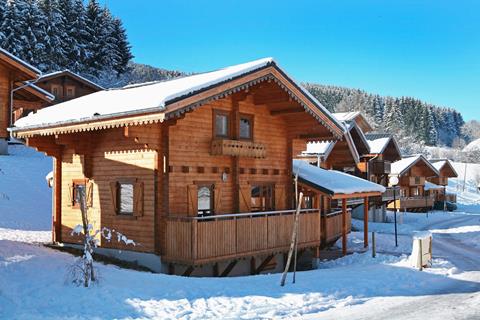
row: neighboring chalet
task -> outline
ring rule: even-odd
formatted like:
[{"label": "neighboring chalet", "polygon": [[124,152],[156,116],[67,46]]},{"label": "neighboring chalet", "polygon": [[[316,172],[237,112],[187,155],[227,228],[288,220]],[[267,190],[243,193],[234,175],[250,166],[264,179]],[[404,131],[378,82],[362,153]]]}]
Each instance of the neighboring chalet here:
[{"label": "neighboring chalet", "polygon": [[[425,183],[427,179],[438,177],[439,173],[435,167],[422,155],[418,155],[405,158],[396,162],[392,163],[390,176],[397,176],[399,180],[398,188],[400,189],[400,199],[396,201],[396,206],[398,210],[413,211],[427,211],[433,208],[434,200],[432,196],[425,194]],[[394,207],[393,202],[388,205],[390,209]]]},{"label": "neighboring chalet", "polygon": [[429,160],[439,173],[438,177],[427,178],[428,181],[441,187],[434,192],[436,201],[443,202],[445,201],[448,202],[456,203],[456,193],[446,193],[446,187],[448,184],[448,179],[459,177],[451,162],[447,159],[433,159]]},{"label": "neighboring chalet", "polygon": [[370,132],[373,131],[373,128],[363,114],[359,111],[351,111],[353,112],[333,113],[333,114],[337,120],[348,123],[351,122],[355,122],[362,131],[365,134]]},{"label": "neighboring chalet", "polygon": [[53,98],[52,96],[40,88],[28,82],[37,80],[41,73],[39,70],[4,50],[0,48],[0,155],[8,153],[8,142],[9,134],[7,130],[11,125],[14,112],[19,108],[34,106],[45,104],[50,102]]},{"label": "neighboring chalet", "polygon": [[99,91],[104,90],[104,88],[89,80],[79,75],[68,70],[64,70],[42,75],[40,78],[35,81],[35,87],[50,96],[50,100],[46,101],[43,103],[34,103],[26,105],[16,105],[14,113],[14,122],[20,118],[45,107],[63,102],[87,95]]},{"label": "neighboring chalet", "polygon": [[[25,139],[27,144],[54,157],[53,241],[70,245],[78,244],[81,239],[71,234],[72,229],[81,222],[78,195],[85,192],[90,219],[96,229],[105,226],[122,232],[138,244],[134,247],[100,239],[100,246],[104,253],[116,255],[121,248],[123,253],[117,258],[134,260],[156,271],[185,275],[209,275],[220,276],[281,270],[284,266],[284,256],[290,245],[294,210],[293,158],[295,145],[309,141],[340,141],[345,133],[345,127],[302,87],[291,79],[272,59],[267,58],[210,72],[167,81],[150,83],[99,92],[43,109],[17,121],[12,131],[16,137]],[[330,216],[332,209],[317,198],[301,210],[298,247],[303,259],[311,260],[327,244],[343,236],[345,248],[350,216],[344,206],[341,212],[342,226],[328,221],[338,219],[338,215]],[[338,189],[319,190],[328,198],[347,198],[340,180]],[[368,182],[368,190],[354,189],[356,196],[367,197],[381,193],[370,188],[384,188]]]}]

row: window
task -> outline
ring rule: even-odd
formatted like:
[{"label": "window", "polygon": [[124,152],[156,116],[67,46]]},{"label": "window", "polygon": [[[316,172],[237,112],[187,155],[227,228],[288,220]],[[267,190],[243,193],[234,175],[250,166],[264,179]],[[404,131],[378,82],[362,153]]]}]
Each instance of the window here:
[{"label": "window", "polygon": [[197,190],[198,212],[198,216],[209,216],[214,214],[213,203],[214,205],[213,198],[213,185],[199,185]]},{"label": "window", "polygon": [[134,209],[134,183],[119,182],[117,190],[118,194],[117,193],[118,205],[118,214],[123,215],[133,215]]},{"label": "window", "polygon": [[75,87],[71,86],[67,86],[66,89],[66,94],[67,98],[74,98],[75,96]]},{"label": "window", "polygon": [[71,191],[72,197],[72,206],[76,208],[80,208],[82,196],[85,201],[86,201],[86,184],[85,180],[73,180],[72,187],[72,193]]},{"label": "window", "polygon": [[274,210],[274,195],[273,184],[264,184],[260,185],[251,185],[251,212],[265,211],[269,211]]},{"label": "window", "polygon": [[314,201],[314,196],[312,195],[305,195],[303,199],[304,208],[309,209],[313,209]]},{"label": "window", "polygon": [[123,216],[132,216],[137,217],[143,215],[143,203],[144,199],[143,196],[144,184],[135,178],[121,178],[116,181],[110,182],[112,204],[112,208],[116,215]]},{"label": "window", "polygon": [[240,139],[251,140],[253,139],[253,116],[251,115],[240,115],[239,122],[239,137]]},{"label": "window", "polygon": [[214,111],[214,135],[215,137],[228,138],[230,135],[230,117],[228,113],[223,111],[215,110]]},{"label": "window", "polygon": [[51,93],[56,97],[54,98],[59,98],[61,94],[61,87],[58,85],[52,85],[51,88]]}]

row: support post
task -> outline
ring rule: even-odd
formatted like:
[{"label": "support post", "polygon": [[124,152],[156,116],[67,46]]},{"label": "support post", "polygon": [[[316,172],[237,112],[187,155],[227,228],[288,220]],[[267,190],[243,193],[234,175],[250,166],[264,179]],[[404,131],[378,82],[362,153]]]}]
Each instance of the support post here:
[{"label": "support post", "polygon": [[53,242],[61,242],[61,215],[62,217],[61,210],[61,195],[62,189],[61,185],[62,177],[62,161],[60,155],[54,158],[54,183],[53,187],[54,197],[53,218],[52,239]]},{"label": "support post", "polygon": [[346,198],[342,199],[342,252],[343,256],[345,256],[347,252],[347,207]]},{"label": "support post", "polygon": [[364,248],[367,248],[368,246],[368,214],[369,208],[368,197],[365,197],[364,200]]},{"label": "support post", "polygon": [[376,256],[376,245],[375,236],[375,232],[372,232],[372,257],[375,258]]}]

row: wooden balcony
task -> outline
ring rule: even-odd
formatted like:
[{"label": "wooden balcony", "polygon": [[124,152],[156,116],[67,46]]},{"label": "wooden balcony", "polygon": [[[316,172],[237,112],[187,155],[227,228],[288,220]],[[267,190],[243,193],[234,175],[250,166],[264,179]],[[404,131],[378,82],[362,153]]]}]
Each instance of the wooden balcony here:
[{"label": "wooden balcony", "polygon": [[[384,202],[393,201],[394,199],[394,188],[392,187],[387,187],[385,192],[382,195],[382,201]],[[395,190],[395,197],[396,199],[400,199],[400,190],[401,189],[397,188]]]},{"label": "wooden balcony", "polygon": [[[330,213],[322,215],[325,220],[325,231],[324,240],[327,244],[335,241],[339,239],[342,235],[342,209],[336,210]],[[347,216],[347,233],[351,232],[351,209],[348,209]]]},{"label": "wooden balcony", "polygon": [[[165,251],[161,259],[171,262],[198,265],[218,261],[245,257],[262,254],[271,254],[288,251],[294,220],[294,210],[253,213],[230,214],[207,217],[166,217],[165,222],[166,226]],[[318,209],[305,209],[301,211],[299,223],[299,237],[298,248],[321,246],[321,228],[320,213]],[[341,214],[340,217],[340,223],[338,228],[337,222],[329,222],[334,230],[335,237],[341,230]]]},{"label": "wooden balcony", "polygon": [[[420,196],[416,197],[402,197],[398,200],[396,200],[396,208],[400,210],[418,209],[422,209],[424,208],[429,209],[433,207],[434,202],[434,198],[431,196]],[[393,202],[388,205],[389,210],[394,208],[394,204]]]},{"label": "wooden balcony", "polygon": [[261,158],[266,158],[266,147],[264,144],[251,142],[252,141],[245,141],[222,139],[213,139],[211,145],[211,154],[213,155],[236,156],[240,157]]},{"label": "wooden balcony", "polygon": [[380,175],[387,174],[391,173],[391,162],[383,160],[373,160],[369,162],[369,173],[375,175]]}]

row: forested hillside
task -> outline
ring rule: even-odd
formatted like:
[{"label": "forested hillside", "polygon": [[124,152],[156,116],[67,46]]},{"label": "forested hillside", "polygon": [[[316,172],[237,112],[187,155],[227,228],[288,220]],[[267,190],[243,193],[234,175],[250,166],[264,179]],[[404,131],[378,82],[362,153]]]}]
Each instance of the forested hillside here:
[{"label": "forested hillside", "polygon": [[432,146],[439,145],[452,146],[465,138],[461,130],[464,123],[462,116],[459,112],[451,108],[439,107],[411,97],[403,97],[399,98],[387,97],[371,94],[361,90],[315,84],[305,83],[304,86],[332,112],[342,112],[356,110],[363,112],[378,131],[385,131],[395,134],[404,148],[415,143],[419,146],[423,144]]},{"label": "forested hillside", "polygon": [[15,55],[46,72],[68,69],[86,76],[94,77],[99,75],[102,71],[117,74],[123,74],[132,58],[126,32],[120,19],[114,17],[106,7],[101,7],[97,0],[89,0],[86,5],[83,0],[0,0],[0,46]]}]

